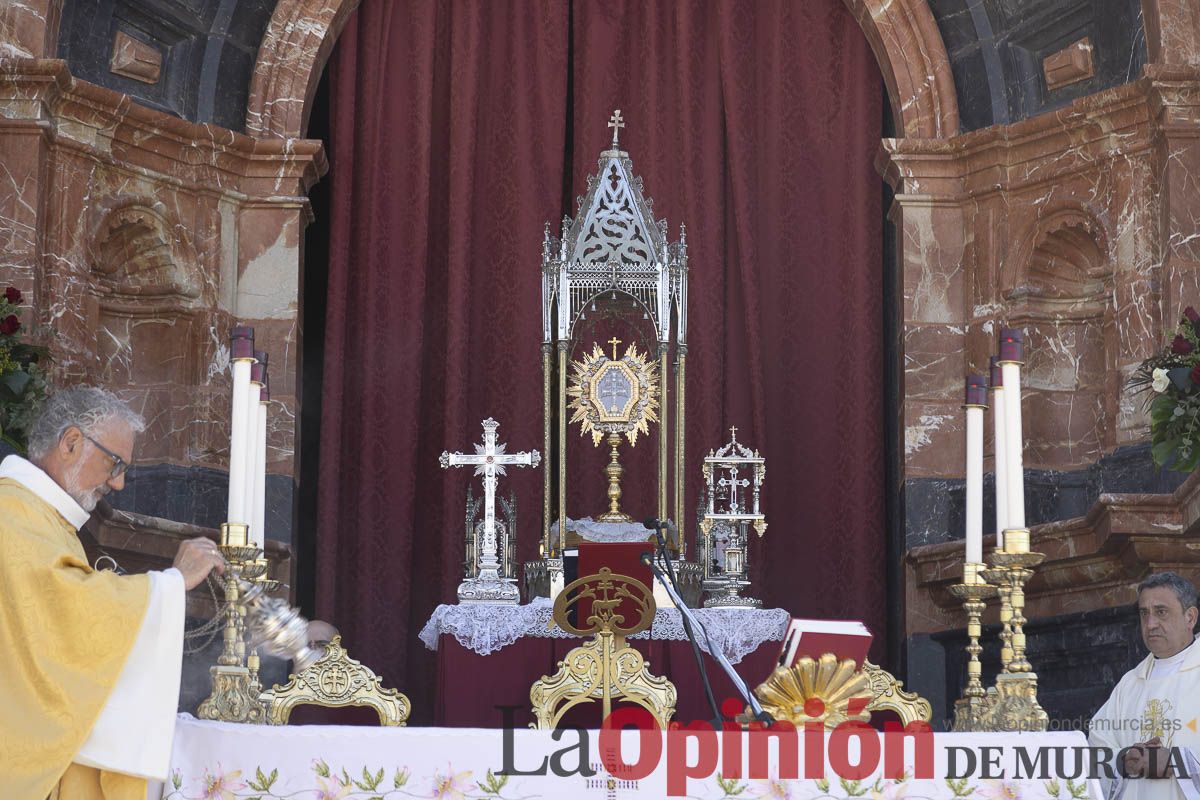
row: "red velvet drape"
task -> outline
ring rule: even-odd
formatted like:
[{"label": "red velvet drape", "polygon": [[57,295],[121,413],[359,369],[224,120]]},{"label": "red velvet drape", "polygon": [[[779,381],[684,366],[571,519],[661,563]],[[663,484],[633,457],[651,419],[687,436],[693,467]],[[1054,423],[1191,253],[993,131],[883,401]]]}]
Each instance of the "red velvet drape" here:
[{"label": "red velvet drape", "polygon": [[[442,449],[470,450],[484,417],[495,416],[510,450],[541,447],[540,258],[542,225],[577,209],[562,207],[565,180],[576,196],[612,134],[603,124],[617,107],[630,123],[621,136],[659,216],[688,226],[690,281],[688,377],[688,509],[696,507],[701,457],[727,440],[730,425],[769,459],[764,505],[771,528],[752,548],[758,580],[752,593],[799,616],[864,619],[882,641],[884,630],[883,428],[880,180],[871,167],[880,132],[882,83],[865,39],[841,0],[716,3],[579,2],[393,3],[378,0],[362,4],[344,33],[332,63],[332,221],[319,497],[318,611],[341,628],[351,651],[419,698],[432,688],[434,657],[415,637],[436,604],[451,601],[462,573],[462,512],[467,475],[445,473],[436,464]],[[541,478],[537,471],[513,469],[503,483],[518,493],[523,557],[534,556],[540,527]]]}]

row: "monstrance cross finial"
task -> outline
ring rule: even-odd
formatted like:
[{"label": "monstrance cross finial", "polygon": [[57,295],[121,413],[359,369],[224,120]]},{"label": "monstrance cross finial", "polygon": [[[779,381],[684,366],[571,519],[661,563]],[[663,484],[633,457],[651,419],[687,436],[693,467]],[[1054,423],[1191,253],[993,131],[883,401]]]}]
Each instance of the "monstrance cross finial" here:
[{"label": "monstrance cross finial", "polygon": [[623,342],[614,336],[614,337],[606,342],[612,345],[613,349],[613,353],[612,360],[614,361],[618,360],[617,353],[617,345]]},{"label": "monstrance cross finial", "polygon": [[613,129],[612,149],[618,149],[619,130],[626,126],[621,114],[620,109],[616,109],[608,122],[608,127]]},{"label": "monstrance cross finial", "polygon": [[732,441],[736,443],[736,434],[737,428],[736,426],[732,426],[730,430],[731,430]]}]

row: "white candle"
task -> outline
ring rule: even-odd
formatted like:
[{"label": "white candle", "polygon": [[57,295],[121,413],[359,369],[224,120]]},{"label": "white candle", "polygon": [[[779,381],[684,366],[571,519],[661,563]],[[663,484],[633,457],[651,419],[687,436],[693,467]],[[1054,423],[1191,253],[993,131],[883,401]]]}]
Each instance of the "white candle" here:
[{"label": "white candle", "polygon": [[248,410],[248,397],[250,385],[250,369],[253,358],[253,328],[235,327],[231,341],[232,371],[232,394],[228,505],[226,521],[244,524],[248,523],[248,509],[246,503],[246,486],[248,455],[250,448]]},{"label": "white candle", "polygon": [[982,550],[983,452],[983,419],[984,409],[979,406],[970,406],[966,408],[967,428],[966,467],[966,562],[976,564],[983,562]]},{"label": "white candle", "polygon": [[1023,447],[1020,372],[1022,357],[1022,336],[1019,330],[1003,328],[1001,332],[1001,351],[1000,358],[1005,398],[1005,426],[1007,482],[1007,530],[1025,529],[1025,515],[1023,469]]},{"label": "white candle", "polygon": [[987,402],[986,382],[982,376],[972,375],[967,377],[965,402],[966,416],[966,457],[965,550],[965,559],[968,564],[981,564],[983,560],[982,547],[983,453],[984,410]]},{"label": "white candle", "polygon": [[243,474],[244,496],[244,517],[249,526],[249,537],[251,544],[256,546],[261,540],[261,532],[256,529],[253,518],[255,497],[257,453],[260,396],[261,384],[254,381],[254,372],[256,365],[251,365],[251,380],[246,392],[247,440],[247,448],[244,456],[245,470]]},{"label": "white candle", "polygon": [[259,402],[256,412],[257,416],[254,476],[254,488],[250,534],[251,544],[263,550],[265,544],[265,495],[267,419],[267,401]]},{"label": "white candle", "polygon": [[995,522],[996,548],[1003,551],[1004,543],[1003,532],[1007,527],[1007,506],[1008,502],[1006,460],[1005,413],[1005,394],[1002,382],[1002,370],[993,356],[991,368],[992,407],[994,431]]}]

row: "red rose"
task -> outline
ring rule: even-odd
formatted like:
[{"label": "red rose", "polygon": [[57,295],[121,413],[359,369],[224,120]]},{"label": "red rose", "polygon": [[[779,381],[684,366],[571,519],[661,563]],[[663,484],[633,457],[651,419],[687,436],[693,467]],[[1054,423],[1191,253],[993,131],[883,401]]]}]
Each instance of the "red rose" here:
[{"label": "red rose", "polygon": [[1183,313],[1188,320],[1193,323],[1200,321],[1200,312],[1197,312],[1195,308],[1191,306],[1188,306]]},{"label": "red rose", "polygon": [[5,299],[9,304],[16,305],[20,304],[23,298],[22,293],[14,287],[8,287],[5,291],[4,295]]},{"label": "red rose", "polygon": [[21,327],[19,319],[16,315],[10,315],[0,321],[0,334],[7,335],[15,334]]},{"label": "red rose", "polygon": [[1195,347],[1182,335],[1177,335],[1174,339],[1171,346],[1172,352],[1178,355],[1185,355],[1191,353]]}]

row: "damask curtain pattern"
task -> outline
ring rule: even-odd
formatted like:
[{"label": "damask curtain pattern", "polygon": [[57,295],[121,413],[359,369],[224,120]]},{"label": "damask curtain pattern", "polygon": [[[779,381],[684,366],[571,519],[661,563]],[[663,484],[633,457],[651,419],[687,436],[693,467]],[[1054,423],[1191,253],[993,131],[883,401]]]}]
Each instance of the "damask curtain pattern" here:
[{"label": "damask curtain pattern", "polygon": [[[883,446],[880,180],[871,166],[880,135],[881,81],[866,41],[841,1],[712,3],[514,2],[370,2],[350,21],[331,62],[333,204],[318,507],[318,613],[340,626],[353,653],[415,697],[432,688],[434,659],[416,638],[437,603],[451,601],[462,574],[462,480],[436,466],[441,450],[466,450],[481,437],[480,420],[495,416],[510,450],[541,447],[540,258],[542,225],[570,214],[612,132],[603,125],[616,107],[629,122],[622,135],[659,217],[687,224],[691,280],[688,368],[688,509],[696,508],[702,455],[728,439],[728,426],[768,457],[766,538],[757,541],[755,596],[799,615],[864,619],[883,640]],[[541,477],[536,470],[511,470],[501,486],[520,498],[521,559],[535,557],[541,513]],[[573,487],[572,501],[588,514],[589,492]],[[631,480],[628,501],[635,510],[642,490]]]}]

